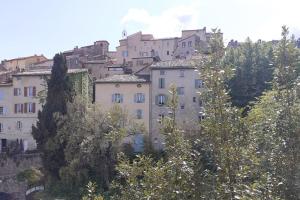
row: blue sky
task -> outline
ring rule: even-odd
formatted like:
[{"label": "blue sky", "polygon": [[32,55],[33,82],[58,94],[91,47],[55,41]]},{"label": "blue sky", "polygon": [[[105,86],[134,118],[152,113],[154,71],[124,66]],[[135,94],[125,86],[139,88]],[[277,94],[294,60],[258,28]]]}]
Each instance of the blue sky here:
[{"label": "blue sky", "polygon": [[293,33],[300,37],[300,14],[299,10],[300,0],[104,0],[0,0],[0,60],[36,54],[43,54],[50,59],[57,52],[71,49],[75,46],[82,46],[91,44],[97,40],[109,40],[111,50],[115,50],[124,28],[129,35],[140,30],[146,33],[152,33],[156,37],[180,36],[180,29],[190,29],[201,28],[205,26],[209,28],[220,27],[224,33],[225,43],[232,38],[242,41],[248,36],[254,40],[261,39],[268,40],[280,38],[280,29],[283,24],[288,25]]}]

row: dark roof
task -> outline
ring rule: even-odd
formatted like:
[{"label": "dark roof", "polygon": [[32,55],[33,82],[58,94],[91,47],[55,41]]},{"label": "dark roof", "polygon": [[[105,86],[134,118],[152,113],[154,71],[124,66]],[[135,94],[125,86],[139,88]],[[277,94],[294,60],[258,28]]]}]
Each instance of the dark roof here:
[{"label": "dark roof", "polygon": [[139,76],[128,74],[124,75],[115,75],[111,76],[101,79],[97,80],[96,83],[143,83],[148,82],[148,80]]}]

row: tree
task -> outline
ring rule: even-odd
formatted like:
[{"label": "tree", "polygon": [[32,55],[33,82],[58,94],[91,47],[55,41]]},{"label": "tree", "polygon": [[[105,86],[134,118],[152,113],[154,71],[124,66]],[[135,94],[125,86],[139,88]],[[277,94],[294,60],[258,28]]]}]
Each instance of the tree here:
[{"label": "tree", "polygon": [[205,145],[204,148],[207,152],[211,152],[212,161],[216,167],[211,170],[207,170],[199,174],[197,179],[202,179],[206,187],[201,187],[204,191],[202,195],[200,194],[203,199],[260,199],[259,177],[257,176],[256,157],[256,150],[250,145],[248,134],[248,130],[239,110],[231,105],[230,98],[227,92],[226,81],[230,79],[232,75],[232,67],[224,65],[223,59],[224,53],[223,42],[219,35],[217,30],[213,30],[214,33],[211,40],[211,52],[204,66],[200,69],[202,78],[205,84],[205,90],[200,94],[204,102],[205,114],[206,118],[201,121],[202,132],[198,139]]},{"label": "tree", "polygon": [[72,102],[73,96],[72,88],[70,84],[69,78],[67,74],[67,70],[65,59],[62,54],[56,54],[54,58],[54,62],[51,73],[51,77],[47,83],[47,96],[45,105],[42,107],[42,111],[39,111],[38,116],[38,121],[36,125],[32,127],[32,134],[37,143],[38,150],[40,150],[42,154],[42,158],[43,166],[46,172],[46,174],[53,178],[58,179],[59,177],[59,169],[65,165],[65,160],[63,152],[65,144],[58,141],[56,137],[57,133],[57,123],[54,115],[60,114],[65,115],[67,112],[67,102]]},{"label": "tree", "polygon": [[247,40],[238,47],[236,48],[229,47],[226,51],[224,58],[224,65],[230,65],[235,71],[234,76],[230,79],[228,83],[233,105],[240,107],[244,107],[248,105],[251,101],[255,101],[264,91],[271,88],[271,82],[273,78],[273,73],[274,67],[273,62],[273,47],[268,43],[260,41],[260,40],[255,43],[253,43],[248,37]]}]

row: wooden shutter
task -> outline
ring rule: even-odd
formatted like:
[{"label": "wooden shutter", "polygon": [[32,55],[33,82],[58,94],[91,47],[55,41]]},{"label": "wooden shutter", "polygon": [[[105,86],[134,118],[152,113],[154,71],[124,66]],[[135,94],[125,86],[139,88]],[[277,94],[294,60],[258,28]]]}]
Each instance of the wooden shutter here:
[{"label": "wooden shutter", "polygon": [[123,103],[123,96],[124,95],[120,94],[120,103]]},{"label": "wooden shutter", "polygon": [[27,87],[24,87],[24,97],[27,97]]},{"label": "wooden shutter", "polygon": [[165,80],[166,79],[162,78],[162,88],[165,88]]},{"label": "wooden shutter", "polygon": [[159,105],[159,95],[155,96],[155,104],[158,105]]},{"label": "wooden shutter", "polygon": [[32,103],[32,112],[35,113],[36,111],[36,103]]},{"label": "wooden shutter", "polygon": [[14,92],[13,90],[14,93],[14,96],[17,96],[17,88],[14,88]]},{"label": "wooden shutter", "polygon": [[134,103],[137,103],[137,98],[138,98],[136,93],[135,95],[134,93]]},{"label": "wooden shutter", "polygon": [[14,114],[15,113],[17,113],[17,104],[15,104]]},{"label": "wooden shutter", "polygon": [[146,102],[145,101],[145,94],[142,94],[142,103]]},{"label": "wooden shutter", "polygon": [[35,98],[36,94],[36,87],[33,87],[33,95]]},{"label": "wooden shutter", "polygon": [[23,104],[21,104],[21,113],[23,113],[23,108],[24,110],[23,105]]},{"label": "wooden shutter", "polygon": [[115,102],[115,97],[114,99],[115,94],[112,94],[112,102]]},{"label": "wooden shutter", "polygon": [[27,113],[28,103],[24,103],[24,113]]}]

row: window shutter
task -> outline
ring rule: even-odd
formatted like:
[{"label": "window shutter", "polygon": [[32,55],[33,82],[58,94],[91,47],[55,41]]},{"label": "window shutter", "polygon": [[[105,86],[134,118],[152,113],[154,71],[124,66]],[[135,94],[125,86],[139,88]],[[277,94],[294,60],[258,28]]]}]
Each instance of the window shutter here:
[{"label": "window shutter", "polygon": [[155,96],[155,104],[158,105],[159,105],[159,96],[157,96],[159,95]]},{"label": "window shutter", "polygon": [[164,101],[165,99],[164,104],[165,106],[168,102],[168,96],[166,95],[164,95]]},{"label": "window shutter", "polygon": [[27,113],[28,103],[24,103],[24,113]]},{"label": "window shutter", "polygon": [[137,103],[137,94],[134,94],[134,103]]},{"label": "window shutter", "polygon": [[112,102],[116,102],[114,100],[114,94],[112,94]]},{"label": "window shutter", "polygon": [[142,101],[144,104],[145,100],[145,94],[142,94]]},{"label": "window shutter", "polygon": [[23,113],[23,104],[21,104],[21,113]]},{"label": "window shutter", "polygon": [[198,80],[196,78],[195,83],[195,88],[198,88],[198,83],[197,85]]},{"label": "window shutter", "polygon": [[17,88],[14,88],[14,96],[17,96]]},{"label": "window shutter", "polygon": [[15,104],[14,114],[15,113],[17,113],[17,104]]},{"label": "window shutter", "polygon": [[36,103],[32,103],[32,112],[35,113],[36,111]]},{"label": "window shutter", "polygon": [[120,103],[123,103],[123,95],[121,93],[120,98]]},{"label": "window shutter", "polygon": [[162,88],[165,88],[165,80],[166,79],[162,78]]},{"label": "window shutter", "polygon": [[27,87],[24,87],[24,97],[27,97]]},{"label": "window shutter", "polygon": [[33,95],[35,98],[36,94],[36,87],[33,87]]}]

